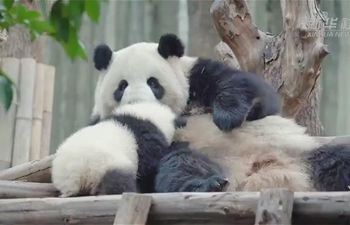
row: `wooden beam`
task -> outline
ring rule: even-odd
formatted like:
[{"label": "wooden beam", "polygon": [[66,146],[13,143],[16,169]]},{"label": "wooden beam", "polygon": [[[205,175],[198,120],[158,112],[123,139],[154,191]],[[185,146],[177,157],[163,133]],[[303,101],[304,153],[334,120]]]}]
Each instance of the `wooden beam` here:
[{"label": "wooden beam", "polygon": [[59,193],[55,187],[51,184],[47,183],[46,184],[42,183],[25,182],[17,181],[0,181],[0,199],[11,198],[30,198],[41,197],[39,198],[46,197],[56,197],[60,194]]},{"label": "wooden beam", "polygon": [[291,223],[291,219],[293,207],[294,195],[292,191],[285,189],[268,189],[262,191],[260,197],[256,214],[255,225],[279,225],[277,224],[290,225]]},{"label": "wooden beam", "polygon": [[[182,193],[150,194],[152,197],[152,205],[147,223],[154,224],[174,224],[254,224],[255,218],[255,214],[260,196],[258,192],[237,192],[233,193]],[[109,196],[97,196],[66,198],[38,198],[16,199],[4,199],[0,200],[0,224],[65,224],[69,223],[82,224],[113,224],[117,209],[121,208],[121,195],[111,195]],[[333,224],[346,224],[350,218],[350,192],[294,192],[293,224]]]},{"label": "wooden beam", "polygon": [[127,224],[131,225],[134,224],[146,224],[151,205],[152,201],[152,196],[145,195],[132,193],[124,193],[122,196],[121,203],[119,208],[117,211],[114,223],[114,225],[117,225],[122,224],[120,225]]},{"label": "wooden beam", "polygon": [[0,171],[0,180],[18,180],[32,182],[46,183],[50,183],[51,181],[51,165],[52,161],[55,156],[56,155],[51,155],[49,156],[44,158],[40,160],[37,160],[22,164],[2,171]]}]

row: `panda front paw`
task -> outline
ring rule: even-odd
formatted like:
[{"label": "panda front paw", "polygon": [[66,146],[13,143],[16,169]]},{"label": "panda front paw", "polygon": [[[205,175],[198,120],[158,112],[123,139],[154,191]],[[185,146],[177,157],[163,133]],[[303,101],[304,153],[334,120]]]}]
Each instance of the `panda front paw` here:
[{"label": "panda front paw", "polygon": [[231,112],[229,111],[217,110],[213,110],[213,121],[214,123],[221,131],[228,132],[232,131],[233,129],[241,126],[244,121],[244,116],[240,117],[239,117],[235,115]]},{"label": "panda front paw", "polygon": [[247,115],[249,114],[250,104],[242,99],[237,98],[233,95],[226,93],[220,93],[216,98],[213,103],[213,121],[218,128],[222,131],[227,132],[231,131],[235,128],[240,127],[245,120]]}]

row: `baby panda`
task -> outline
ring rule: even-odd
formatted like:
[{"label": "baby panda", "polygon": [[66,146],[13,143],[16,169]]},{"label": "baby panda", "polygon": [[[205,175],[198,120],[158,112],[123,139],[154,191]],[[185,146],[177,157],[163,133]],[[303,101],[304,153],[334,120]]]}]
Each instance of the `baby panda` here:
[{"label": "baby panda", "polygon": [[84,195],[119,194],[126,192],[139,192],[144,193],[153,192],[154,177],[159,160],[168,152],[176,126],[183,126],[186,122],[175,115],[170,108],[162,104],[155,102],[144,102],[140,103],[132,103],[118,108],[113,111],[112,115],[106,118],[95,125],[86,127],[73,134],[64,141],[59,147],[52,165],[52,180],[54,185],[61,193],[61,197]]},{"label": "baby panda", "polygon": [[220,192],[225,191],[229,183],[227,176],[220,165],[211,160],[206,156],[194,149],[189,149],[189,142],[173,142],[170,148],[170,153],[163,157],[159,164],[158,171],[155,180],[155,192],[159,193],[174,192]]},{"label": "baby panda", "polygon": [[[180,128],[186,125],[186,120],[181,117],[177,117],[169,107],[159,102],[147,102],[131,103],[118,108],[113,111],[112,115],[91,126],[86,127],[76,132],[65,140],[58,149],[52,167],[52,180],[54,185],[61,193],[61,197],[67,197],[81,195],[96,195],[119,194],[126,192],[154,193],[155,176],[159,170],[159,175],[175,178],[172,173],[179,174],[184,174],[188,171],[194,169],[191,176],[181,177],[181,182],[195,185],[200,192],[211,191],[221,191],[227,183],[226,177],[212,164],[195,154],[182,154],[182,159],[178,158],[180,151],[170,146],[176,128]],[[181,162],[181,167],[168,169],[164,167],[165,163],[160,167],[158,167],[161,158],[165,162]],[[170,191],[170,184],[163,183],[160,187]],[[209,172],[200,171],[205,167]],[[173,150],[178,155],[172,156]],[[192,165],[192,161],[197,163]],[[213,165],[213,169],[208,167]],[[184,187],[188,191],[192,190]]]}]

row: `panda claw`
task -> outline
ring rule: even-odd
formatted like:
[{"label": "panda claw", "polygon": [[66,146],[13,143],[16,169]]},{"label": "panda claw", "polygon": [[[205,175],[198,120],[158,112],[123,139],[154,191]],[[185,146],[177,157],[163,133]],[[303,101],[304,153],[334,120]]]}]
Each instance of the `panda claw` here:
[{"label": "panda claw", "polygon": [[205,186],[206,192],[220,192],[225,191],[229,183],[229,180],[226,178],[216,177],[212,177],[208,179],[204,186]]}]

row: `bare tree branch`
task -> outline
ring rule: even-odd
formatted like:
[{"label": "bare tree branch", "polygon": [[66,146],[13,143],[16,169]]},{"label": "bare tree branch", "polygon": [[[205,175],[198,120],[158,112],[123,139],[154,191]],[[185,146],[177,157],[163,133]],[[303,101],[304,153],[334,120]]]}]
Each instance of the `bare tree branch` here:
[{"label": "bare tree branch", "polygon": [[[263,32],[258,30],[250,15],[246,0],[215,0],[211,7],[211,11],[215,26],[222,41],[228,45],[236,57],[240,65],[241,69],[258,73],[262,75],[267,81],[273,84],[280,94],[283,107],[283,116],[294,117],[300,109],[302,103],[306,101],[313,89],[320,73],[320,67],[323,59],[329,52],[327,46],[323,44],[323,18],[317,4],[316,0],[295,1],[293,0],[281,0],[284,29],[278,36],[272,36]],[[310,29],[310,22],[320,25],[315,29]]]}]

